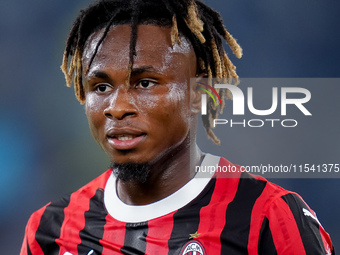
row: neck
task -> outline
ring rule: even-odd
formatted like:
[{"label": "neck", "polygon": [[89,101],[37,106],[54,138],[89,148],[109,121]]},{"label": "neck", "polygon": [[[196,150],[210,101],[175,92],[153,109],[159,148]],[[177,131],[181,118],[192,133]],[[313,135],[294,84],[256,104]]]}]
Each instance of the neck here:
[{"label": "neck", "polygon": [[182,187],[194,177],[195,173],[195,166],[200,164],[203,158],[203,154],[198,147],[195,140],[190,142],[190,137],[188,136],[182,144],[173,149],[169,149],[164,155],[150,163],[150,174],[146,182],[142,183],[133,181],[124,182],[118,178],[117,183],[117,192],[119,197],[124,203],[134,205],[144,205],[156,202],[172,194]]}]

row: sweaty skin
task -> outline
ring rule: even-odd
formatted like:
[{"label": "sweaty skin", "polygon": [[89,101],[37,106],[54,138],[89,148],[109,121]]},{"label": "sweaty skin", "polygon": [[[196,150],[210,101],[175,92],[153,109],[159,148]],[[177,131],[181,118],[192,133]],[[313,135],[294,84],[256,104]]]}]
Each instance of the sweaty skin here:
[{"label": "sweaty skin", "polygon": [[142,205],[155,202],[173,193],[187,183],[194,175],[194,170],[192,166],[200,162],[202,155],[196,144],[196,126],[200,95],[190,84],[190,79],[196,76],[196,56],[190,43],[183,37],[180,45],[171,46],[170,29],[153,25],[138,25],[136,52],[129,85],[126,83],[129,72],[129,48],[131,28],[129,25],[119,25],[111,28],[89,68],[89,62],[95,50],[96,44],[102,35],[103,30],[94,33],[87,41],[83,56],[83,80],[86,96],[85,107],[91,131],[95,139],[113,162],[121,163],[140,163],[149,162],[151,167],[150,176],[146,183],[116,181],[118,195],[122,201],[128,204]]}]

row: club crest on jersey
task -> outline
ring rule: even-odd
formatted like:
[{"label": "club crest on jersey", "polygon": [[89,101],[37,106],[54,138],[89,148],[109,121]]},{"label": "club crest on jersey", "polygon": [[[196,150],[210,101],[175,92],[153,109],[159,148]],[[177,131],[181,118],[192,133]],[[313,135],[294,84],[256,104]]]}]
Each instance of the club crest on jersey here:
[{"label": "club crest on jersey", "polygon": [[181,252],[180,255],[206,255],[206,254],[205,250],[203,246],[200,242],[196,240],[191,240],[193,241],[188,242],[184,247]]},{"label": "club crest on jersey", "polygon": [[[91,250],[87,255],[93,255],[94,251],[95,250]],[[64,255],[74,255],[68,252],[65,252]]]}]

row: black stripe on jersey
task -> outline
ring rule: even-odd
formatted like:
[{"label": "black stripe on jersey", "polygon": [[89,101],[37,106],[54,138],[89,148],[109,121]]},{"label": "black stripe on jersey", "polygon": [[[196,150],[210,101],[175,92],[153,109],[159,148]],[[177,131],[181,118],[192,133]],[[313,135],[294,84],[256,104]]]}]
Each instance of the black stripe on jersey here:
[{"label": "black stripe on jersey", "polygon": [[28,240],[27,242],[27,255],[32,255],[32,253],[29,247]]},{"label": "black stripe on jersey", "polygon": [[121,252],[124,254],[130,255],[145,254],[146,248],[146,238],[148,231],[148,222],[143,222],[141,223],[127,223],[126,226],[126,230],[125,234],[124,245],[121,249]]},{"label": "black stripe on jersey", "polygon": [[277,251],[275,246],[274,243],[271,231],[269,225],[269,221],[267,217],[264,218],[264,219],[261,227],[259,239],[258,254],[265,255],[273,255],[277,254]]},{"label": "black stripe on jersey", "polygon": [[35,236],[35,238],[42,250],[44,254],[49,255],[59,254],[59,245],[54,241],[61,236],[60,235],[61,227],[63,223],[65,215],[64,214],[64,210],[68,205],[70,201],[70,195],[68,195],[55,202],[53,202],[47,206],[42,216],[37,230]]},{"label": "black stripe on jersey", "polygon": [[104,227],[106,223],[106,219],[107,213],[104,207],[104,189],[97,189],[95,195],[90,199],[89,204],[89,210],[84,213],[85,217],[85,224],[84,229],[79,232],[79,236],[81,239],[81,244],[79,244],[77,248],[78,250],[78,254],[88,254],[92,250],[94,251],[93,255],[98,255],[102,253],[103,247],[99,242],[102,238],[104,233]]},{"label": "black stripe on jersey", "polygon": [[247,250],[250,228],[250,224],[252,212],[253,207],[256,201],[263,191],[266,185],[265,181],[258,180],[250,176],[246,173],[242,173],[241,176],[236,194],[233,200],[229,205],[226,212],[226,224],[221,234],[221,254],[235,255],[242,254],[247,254]]},{"label": "black stripe on jersey", "polygon": [[200,210],[209,204],[214,190],[215,188],[216,180],[214,177],[209,183],[199,196],[187,205],[176,212],[173,216],[173,220],[174,220],[172,232],[168,244],[169,250],[168,254],[171,255],[175,254],[179,254],[181,250],[186,243],[190,241],[190,234],[194,234],[198,229],[200,221]]},{"label": "black stripe on jersey", "polygon": [[321,235],[319,229],[319,223],[314,219],[309,214],[305,215],[303,209],[307,210],[309,212],[307,205],[295,194],[289,193],[281,198],[287,203],[293,214],[300,233],[301,238],[306,252],[306,254],[326,254]]}]

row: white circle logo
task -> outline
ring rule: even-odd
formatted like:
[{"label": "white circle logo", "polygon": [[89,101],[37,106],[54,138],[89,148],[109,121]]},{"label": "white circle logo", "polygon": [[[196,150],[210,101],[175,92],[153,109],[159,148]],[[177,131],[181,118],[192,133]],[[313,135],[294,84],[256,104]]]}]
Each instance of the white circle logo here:
[{"label": "white circle logo", "polygon": [[180,254],[183,255],[206,255],[206,254],[205,250],[203,246],[199,241],[193,240],[192,240],[185,245]]}]

